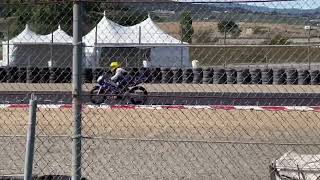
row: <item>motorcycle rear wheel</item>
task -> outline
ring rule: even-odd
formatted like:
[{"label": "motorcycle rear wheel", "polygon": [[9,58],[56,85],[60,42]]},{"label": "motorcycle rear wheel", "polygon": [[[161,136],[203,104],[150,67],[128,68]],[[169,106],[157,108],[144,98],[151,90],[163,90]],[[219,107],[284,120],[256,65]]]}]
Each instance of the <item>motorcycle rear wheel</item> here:
[{"label": "motorcycle rear wheel", "polygon": [[139,86],[136,86],[134,87],[129,90],[130,98],[130,102],[135,105],[140,105],[145,103],[147,99],[148,94],[147,90],[143,87]]},{"label": "motorcycle rear wheel", "polygon": [[107,97],[105,96],[106,92],[105,90],[101,89],[99,93],[99,91],[100,87],[97,86],[93,88],[90,92],[90,101],[94,104],[98,105],[103,103],[105,102]]}]

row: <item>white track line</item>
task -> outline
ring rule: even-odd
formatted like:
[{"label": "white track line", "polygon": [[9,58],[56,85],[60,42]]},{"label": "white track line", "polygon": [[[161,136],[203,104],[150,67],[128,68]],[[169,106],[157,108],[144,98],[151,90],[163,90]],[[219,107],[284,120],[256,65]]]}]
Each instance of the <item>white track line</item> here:
[{"label": "white track line", "polygon": [[[320,106],[242,106],[220,105],[211,105],[213,106],[205,105],[151,105],[85,105],[82,107],[90,109],[124,109],[128,110],[137,109],[147,109],[152,110],[169,109],[180,110],[187,109],[185,110],[192,109],[199,109],[220,110],[224,110],[231,111],[235,110],[270,111],[309,111],[320,112]],[[41,104],[37,107],[43,109],[70,109],[72,108],[72,104],[51,104],[47,105],[45,104]],[[30,105],[26,104],[0,104],[0,109],[28,109]]]}]

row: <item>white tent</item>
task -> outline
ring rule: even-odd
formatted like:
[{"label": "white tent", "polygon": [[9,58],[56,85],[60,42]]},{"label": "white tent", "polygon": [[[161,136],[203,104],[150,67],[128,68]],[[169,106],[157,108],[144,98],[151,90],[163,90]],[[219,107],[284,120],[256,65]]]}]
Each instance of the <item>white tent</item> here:
[{"label": "white tent", "polygon": [[181,41],[167,34],[158,27],[152,20],[149,16],[146,20],[136,25],[131,27],[134,31],[139,33],[137,36],[141,38],[137,41],[142,44],[164,44],[169,46],[156,47],[151,49],[150,58],[150,65],[157,67],[190,67],[189,54],[189,48],[187,47],[170,46],[171,45],[188,44]]},{"label": "white tent", "polygon": [[72,44],[73,40],[73,38],[66,33],[66,32],[62,30],[60,25],[59,25],[57,30],[50,34],[43,36],[45,37],[44,39],[48,40],[49,38],[49,42],[47,41],[48,43],[52,43],[50,42],[57,44],[61,43],[62,44]]},{"label": "white tent", "polygon": [[48,63],[53,65],[52,61],[56,61],[55,64],[60,64],[62,63],[57,61],[60,61],[66,62],[62,65],[68,65],[69,67],[72,62],[68,59],[71,59],[72,55],[72,46],[70,46],[72,43],[72,37],[63,31],[60,27],[52,33],[47,35],[39,35],[34,32],[26,25],[25,29],[18,35],[11,40],[2,42],[3,52],[3,59],[1,63],[2,66],[16,66],[14,65],[23,66],[48,66]]},{"label": "white tent", "polygon": [[14,44],[19,45],[17,44],[33,43],[37,43],[42,42],[42,40],[39,35],[38,35],[32,31],[30,29],[28,25],[26,25],[25,29],[18,35],[12,39],[8,41],[4,41],[2,42],[3,52],[3,56],[1,64],[2,66],[6,65],[10,65],[15,59],[16,46]]},{"label": "white tent", "polygon": [[85,36],[83,38],[83,42],[85,43],[86,47],[84,51],[86,66],[98,66],[101,55],[102,47],[109,48],[134,47],[150,49],[150,54],[147,60],[149,66],[160,67],[190,67],[189,56],[189,47],[181,47],[177,46],[185,43],[167,34],[158,27],[149,17],[144,21],[133,26],[126,27],[115,23],[108,19],[104,16],[94,29]]},{"label": "white tent", "polygon": [[[99,66],[102,52],[105,49],[114,50],[108,56],[113,59],[113,53],[121,50],[126,51],[127,55],[128,61],[139,61],[140,65],[144,60],[148,66],[159,67],[190,67],[189,56],[189,48],[176,46],[183,44],[187,44],[167,34],[158,27],[149,17],[144,21],[136,25],[128,27],[117,24],[108,19],[104,16],[93,30],[91,31],[82,39],[86,47],[84,49],[84,59],[86,67],[94,67]],[[61,67],[71,66],[72,62],[72,37],[63,31],[60,27],[52,33],[47,35],[39,35],[35,33],[26,25],[26,28],[17,36],[11,40],[2,42],[3,50],[3,59],[0,63],[3,66],[49,66],[63,66]],[[134,60],[132,56],[136,54],[142,55]]]},{"label": "white tent", "polygon": [[66,32],[61,29],[60,25],[59,25],[57,30],[50,34],[46,35],[46,39],[50,39],[50,42],[46,42],[50,44],[50,58],[48,62],[48,65],[58,67],[56,66],[65,67],[71,67],[72,65],[72,53],[73,45],[72,47],[73,37],[69,36]]},{"label": "white tent", "polygon": [[108,43],[112,43],[115,44],[118,42],[119,34],[125,34],[124,29],[126,28],[115,23],[108,19],[104,16],[96,26],[95,28],[91,30],[88,34],[83,37],[82,40],[85,45],[84,51],[85,61],[85,65],[89,67],[94,67],[98,66],[98,63],[100,58],[101,52],[101,48],[99,48],[95,47],[95,45],[108,42]]}]

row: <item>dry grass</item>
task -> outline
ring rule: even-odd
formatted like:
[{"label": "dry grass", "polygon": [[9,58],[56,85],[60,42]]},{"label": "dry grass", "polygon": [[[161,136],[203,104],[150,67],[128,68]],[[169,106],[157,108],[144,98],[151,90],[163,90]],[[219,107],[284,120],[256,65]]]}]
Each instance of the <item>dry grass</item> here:
[{"label": "dry grass", "polygon": [[[296,140],[309,141],[316,140],[320,135],[318,130],[320,125],[319,117],[319,113],[315,112],[303,112],[293,111],[287,112],[283,111],[279,112],[267,111],[252,111],[240,110],[234,111],[197,109],[189,110],[176,110],[172,109],[162,110],[151,110],[143,109],[139,110],[109,109],[85,109],[83,112],[83,134],[86,136],[100,136],[110,138],[131,138],[174,139],[203,140],[237,140],[278,141],[298,141]],[[72,113],[70,109],[61,110],[59,109],[40,109],[37,115],[37,135],[71,135],[72,121]],[[28,117],[28,113],[26,109],[2,109],[0,112],[2,116],[0,118],[0,136],[7,135],[25,135]]]},{"label": "dry grass", "polygon": [[[103,138],[89,139],[83,139],[83,175],[91,179],[190,179],[270,179],[268,168],[271,162],[285,153],[292,150],[305,154],[314,154],[319,153],[319,145],[280,145],[276,143],[308,143],[313,144],[319,142],[319,113],[313,112],[232,111],[216,110],[135,110],[85,109],[83,113],[83,136],[98,136]],[[36,150],[34,170],[35,174],[70,174],[71,167],[71,139],[67,137],[52,137],[56,135],[66,135],[71,137],[71,110],[45,109],[40,109],[38,115],[37,134],[51,137],[38,137],[36,143]],[[25,147],[25,137],[16,137],[15,135],[25,135],[28,115],[27,110],[7,109],[0,109],[0,133],[1,141],[0,156],[3,163],[0,164],[0,174],[6,174],[23,173],[23,163]],[[143,140],[146,139],[163,139],[164,141]],[[137,138],[136,140],[126,138]],[[218,143],[214,141],[223,141]]]},{"label": "dry grass", "polygon": [[[301,47],[288,47],[280,48],[258,47],[218,48],[220,47],[190,47],[190,59],[192,60],[196,59],[200,61],[200,66],[213,66],[227,64],[226,65],[244,63],[257,64],[274,63],[300,63],[309,61],[308,56],[309,52],[307,48]],[[289,37],[289,41],[296,42],[302,42],[307,43],[307,38],[300,39],[304,37],[307,37],[304,27],[300,25],[279,24],[261,23],[247,23],[243,22],[239,24],[242,31],[239,37],[233,38],[229,34],[226,43],[229,44],[236,44],[240,45],[247,44],[266,44],[270,41],[270,37],[274,37],[279,34]],[[223,44],[223,34],[220,33],[217,28],[218,24],[217,22],[193,22],[194,33],[192,42],[199,44]],[[166,32],[176,38],[180,39],[180,26],[178,22],[166,22],[162,23],[158,23],[159,27]],[[312,48],[310,51],[310,62],[319,62],[320,53],[319,48]],[[258,28],[262,30],[260,33],[255,33],[254,29]],[[295,37],[300,38],[298,39],[290,39]],[[313,36],[317,36],[317,34],[313,34]]]},{"label": "dry grass", "polygon": [[[304,29],[304,27],[300,25],[279,24],[261,23],[253,23],[241,22],[240,25],[241,30],[242,28],[242,33],[240,37],[250,37],[254,36],[257,37],[257,35],[254,35],[250,33],[246,33],[248,29],[252,29],[257,27],[261,27],[265,29],[270,29],[271,34],[285,33],[287,35],[292,37],[293,36],[306,36]],[[222,36],[218,31],[218,22],[212,21],[214,22],[193,22],[194,33],[197,34],[204,32],[208,32],[212,33],[217,36]],[[160,23],[156,23],[161,29],[170,34],[176,37],[179,37],[180,31],[180,24],[177,22],[164,22]]]},{"label": "dry grass", "polygon": [[[308,49],[305,47],[281,47],[277,48],[267,47],[234,47],[230,48],[216,47],[195,47],[190,49],[191,60],[195,59],[199,60],[201,66],[210,66],[223,65],[224,63],[230,67],[232,67],[232,64],[237,64],[246,63],[251,65],[274,64],[279,64],[279,68],[284,63],[292,63],[296,64],[308,62]],[[319,62],[320,52],[319,48],[310,48],[310,62]]]}]

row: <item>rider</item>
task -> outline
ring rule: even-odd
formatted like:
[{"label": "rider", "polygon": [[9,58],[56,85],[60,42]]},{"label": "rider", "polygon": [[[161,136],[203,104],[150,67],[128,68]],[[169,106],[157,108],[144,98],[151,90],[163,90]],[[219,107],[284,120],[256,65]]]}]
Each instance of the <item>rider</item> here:
[{"label": "rider", "polygon": [[120,67],[120,63],[119,63],[115,61],[113,63],[112,61],[110,65],[111,71],[113,75],[111,78],[111,81],[117,85],[118,87],[120,86],[124,86],[124,78],[127,73],[128,72],[124,69]]}]

